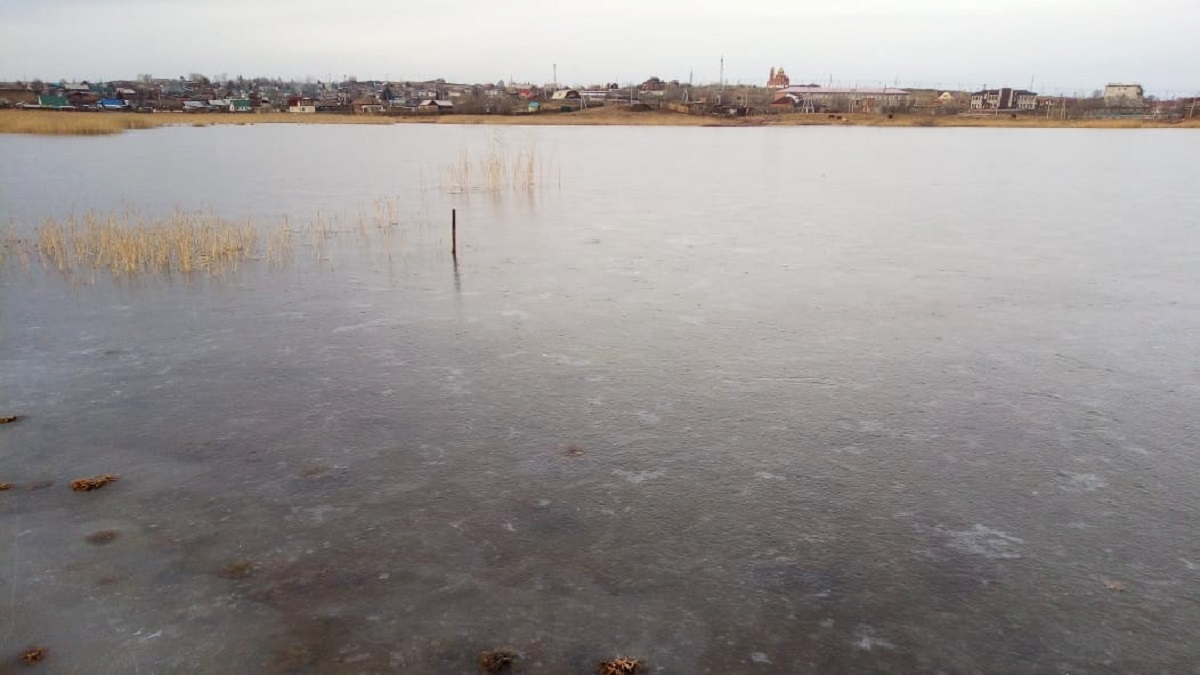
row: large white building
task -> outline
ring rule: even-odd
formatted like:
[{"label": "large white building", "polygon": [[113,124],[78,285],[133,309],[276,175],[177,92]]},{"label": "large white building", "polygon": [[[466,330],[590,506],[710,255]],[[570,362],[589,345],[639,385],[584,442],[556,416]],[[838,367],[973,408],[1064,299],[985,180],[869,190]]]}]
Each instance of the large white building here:
[{"label": "large white building", "polygon": [[1138,84],[1125,84],[1111,83],[1106,85],[1103,95],[1106,107],[1113,108],[1141,107],[1145,105],[1143,87]]},{"label": "large white building", "polygon": [[1031,91],[1007,88],[985,89],[972,94],[970,102],[971,111],[1003,111],[1022,110],[1026,111],[1036,109],[1037,101],[1037,94]]},{"label": "large white building", "polygon": [[803,86],[789,86],[777,90],[775,104],[791,101],[798,109],[817,110],[839,110],[849,112],[877,112],[904,108],[910,104],[911,98],[910,92],[901,89],[889,88],[862,88]]}]

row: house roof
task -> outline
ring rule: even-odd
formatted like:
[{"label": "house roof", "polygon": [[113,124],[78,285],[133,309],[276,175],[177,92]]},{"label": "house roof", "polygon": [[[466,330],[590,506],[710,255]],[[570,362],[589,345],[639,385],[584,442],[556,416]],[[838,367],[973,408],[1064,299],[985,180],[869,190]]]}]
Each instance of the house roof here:
[{"label": "house roof", "polygon": [[845,95],[910,95],[907,90],[886,87],[882,88],[832,87],[798,85],[779,89],[777,93],[784,94],[802,94]]},{"label": "house roof", "polygon": [[65,96],[53,95],[38,95],[38,104],[44,107],[66,107],[71,106]]},{"label": "house roof", "polygon": [[423,106],[451,107],[453,107],[453,103],[446,100],[442,100],[428,99],[423,101],[418,105]]},{"label": "house roof", "polygon": [[[973,96],[996,94],[994,95],[999,95],[1002,89],[987,89],[972,93]],[[1036,96],[1036,92],[1020,89],[1013,89],[1011,93],[1015,96],[1030,95]]]}]

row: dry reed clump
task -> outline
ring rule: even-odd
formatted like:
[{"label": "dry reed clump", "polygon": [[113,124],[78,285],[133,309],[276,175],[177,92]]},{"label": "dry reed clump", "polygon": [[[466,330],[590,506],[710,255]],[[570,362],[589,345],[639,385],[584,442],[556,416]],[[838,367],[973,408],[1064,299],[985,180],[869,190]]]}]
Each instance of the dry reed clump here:
[{"label": "dry reed clump", "polygon": [[598,675],[634,675],[642,671],[642,665],[638,659],[622,657],[617,657],[619,658],[598,662],[596,671]]},{"label": "dry reed clump", "polygon": [[46,658],[48,650],[45,647],[35,646],[27,649],[22,655],[21,660],[27,665],[32,665],[42,661]]},{"label": "dry reed clump", "polygon": [[486,675],[498,675],[512,672],[517,658],[517,653],[511,650],[505,649],[497,649],[483,652],[478,656],[478,664],[480,672]]},{"label": "dry reed clump", "polygon": [[0,257],[0,269],[12,262],[28,272],[31,254],[44,270],[60,272],[72,281],[95,282],[97,271],[108,272],[118,278],[142,275],[202,274],[217,277],[237,270],[244,261],[265,259],[272,268],[293,259],[295,246],[309,246],[318,260],[328,260],[340,240],[353,237],[365,249],[379,248],[390,261],[397,246],[403,245],[402,206],[398,198],[377,199],[370,210],[360,207],[356,216],[318,214],[294,225],[286,215],[273,225],[251,219],[233,220],[206,213],[175,211],[171,216],[145,220],[133,210],[105,213],[93,212],[43,220],[29,240],[9,239],[13,255]]},{"label": "dry reed clump", "polygon": [[466,147],[460,149],[458,161],[442,169],[442,189],[454,193],[476,192],[480,191],[498,193],[506,190],[531,191],[543,185],[545,162],[535,141],[531,138],[526,147],[510,150],[498,132],[482,156],[474,157]]},{"label": "dry reed clump", "polygon": [[1127,591],[1128,585],[1124,581],[1109,579],[1103,579],[1102,582],[1104,587],[1108,590],[1115,593]]},{"label": "dry reed clump", "polygon": [[158,273],[216,271],[235,267],[239,261],[251,255],[257,238],[257,230],[249,223],[237,223],[211,215],[177,213],[166,219],[146,222],[130,214],[104,216],[90,212],[81,217],[71,216],[62,221],[51,219],[44,221],[39,231],[38,244],[44,264],[64,272],[85,268],[108,270],[116,276],[150,272]]},{"label": "dry reed clump", "polygon": [[10,483],[4,482],[0,482],[0,491],[10,491],[14,486]]},{"label": "dry reed clump", "polygon": [[119,479],[117,475],[105,474],[93,477],[77,479],[71,481],[70,486],[73,491],[91,491],[100,489]]},{"label": "dry reed clump", "polygon": [[0,425],[11,424],[23,419],[23,415],[10,415],[6,416],[0,416]]}]

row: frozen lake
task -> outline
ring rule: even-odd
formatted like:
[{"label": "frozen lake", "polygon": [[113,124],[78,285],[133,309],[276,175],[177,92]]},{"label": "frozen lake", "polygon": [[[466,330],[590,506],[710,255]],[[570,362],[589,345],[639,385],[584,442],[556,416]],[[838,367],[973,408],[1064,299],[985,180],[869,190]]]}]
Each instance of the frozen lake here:
[{"label": "frozen lake", "polygon": [[[298,237],[293,259],[278,267],[254,260],[219,278],[68,279],[7,255],[0,267],[0,413],[27,416],[1,428],[0,557],[0,674],[34,644],[49,649],[36,673],[474,673],[479,652],[503,646],[520,652],[517,673],[589,673],[600,658],[639,656],[652,671],[671,674],[896,672],[1195,673],[1200,665],[1200,430],[1200,132],[1178,131],[800,128],[781,129],[261,126],[161,129],[100,138],[0,138],[0,234],[28,238],[42,219],[90,209],[165,213],[177,208],[266,221],[323,217],[344,224],[385,200],[400,225],[388,248],[350,236]],[[476,158],[499,147],[541,158],[538,188],[456,193],[445,176],[466,150]],[[72,493],[70,479],[110,472],[121,480],[97,492]],[[449,257],[450,208],[458,209],[459,260]]]}]

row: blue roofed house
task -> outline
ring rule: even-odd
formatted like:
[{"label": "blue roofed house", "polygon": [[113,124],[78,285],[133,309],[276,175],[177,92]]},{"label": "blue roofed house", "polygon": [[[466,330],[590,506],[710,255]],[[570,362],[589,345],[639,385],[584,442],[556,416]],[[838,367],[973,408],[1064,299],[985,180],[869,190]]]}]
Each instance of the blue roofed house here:
[{"label": "blue roofed house", "polygon": [[117,111],[130,109],[130,105],[126,100],[122,99],[105,98],[100,100],[97,105],[100,110],[113,110]]}]

